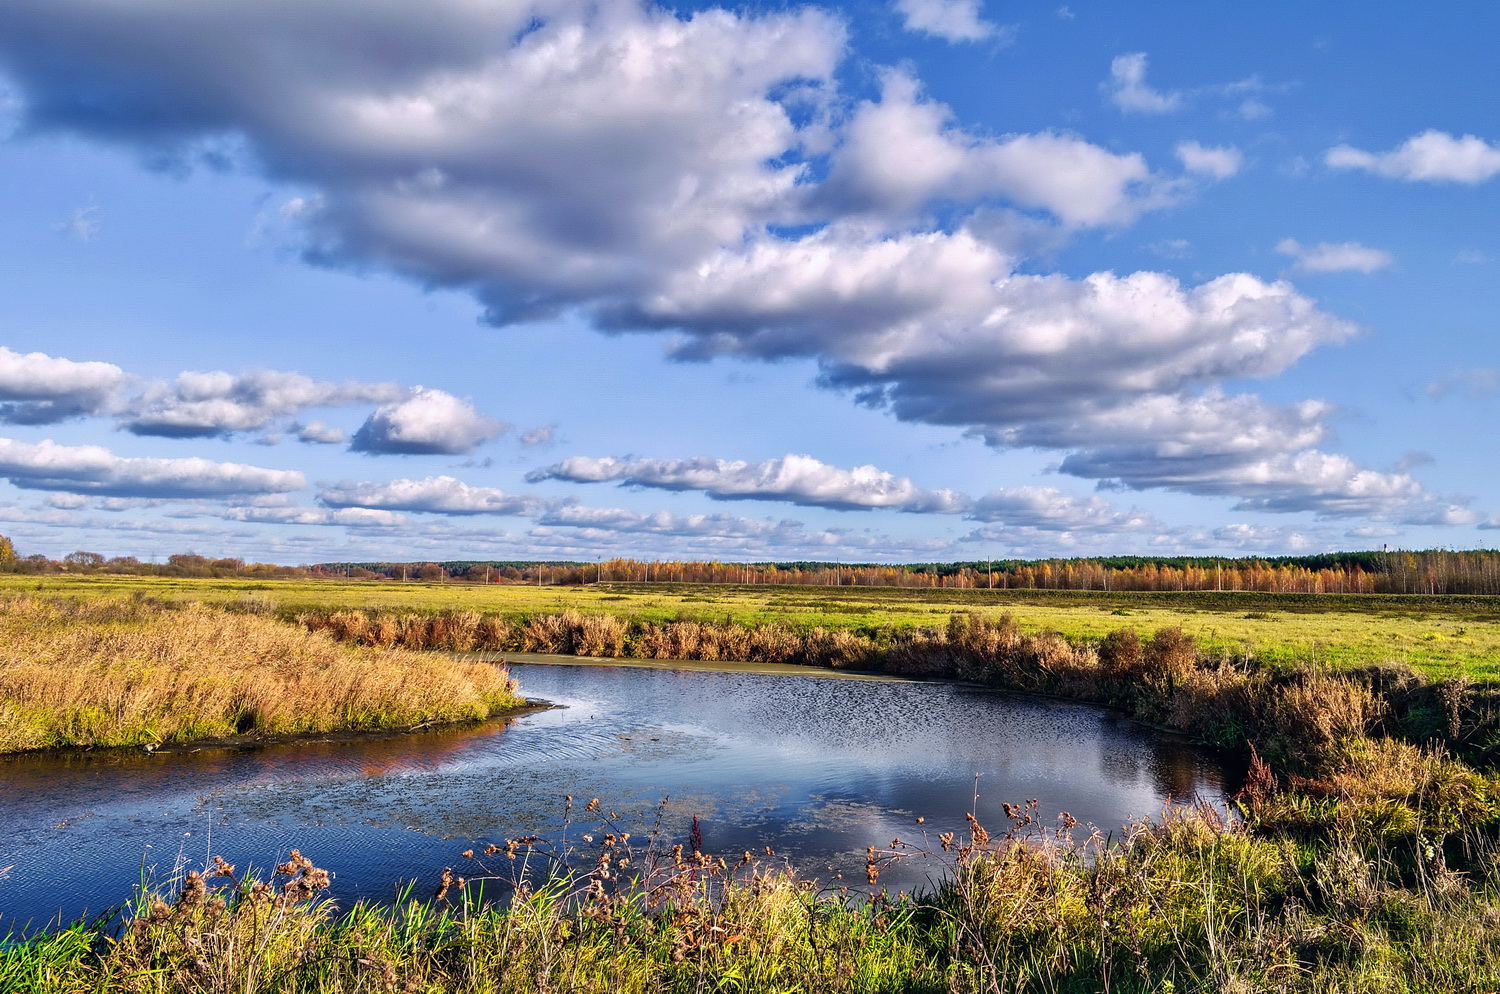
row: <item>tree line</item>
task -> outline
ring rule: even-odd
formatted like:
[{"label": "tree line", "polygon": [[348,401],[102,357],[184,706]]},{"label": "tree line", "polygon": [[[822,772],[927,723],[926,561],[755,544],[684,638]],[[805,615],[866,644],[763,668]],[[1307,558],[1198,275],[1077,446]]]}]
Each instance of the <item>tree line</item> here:
[{"label": "tree line", "polygon": [[1278,593],[1367,593],[1500,594],[1500,550],[1428,550],[1362,551],[1286,557],[1110,557],[1032,560],[1008,559],[903,564],[847,563],[828,561],[737,562],[614,558],[600,561],[470,560],[386,562],[330,562],[292,566],[186,553],[170,555],[162,562],[144,562],[132,556],[109,557],[80,549],[55,561],[39,553],[20,557],[9,539],[0,535],[0,573],[105,573],[196,578],[345,579],[405,582],[453,582],[548,585],[580,585],[605,582],[892,587],[923,589],[998,589],[1136,591],[1248,591]]},{"label": "tree line", "polygon": [[1500,550],[1424,550],[1339,553],[1297,557],[1120,557],[907,564],[846,563],[810,561],[737,563],[716,561],[611,559],[591,563],[463,560],[419,563],[323,563],[309,568],[316,575],[388,580],[577,585],[603,582],[890,587],[941,589],[1031,589],[1153,591],[1246,591],[1288,593],[1373,593],[1500,594]]}]

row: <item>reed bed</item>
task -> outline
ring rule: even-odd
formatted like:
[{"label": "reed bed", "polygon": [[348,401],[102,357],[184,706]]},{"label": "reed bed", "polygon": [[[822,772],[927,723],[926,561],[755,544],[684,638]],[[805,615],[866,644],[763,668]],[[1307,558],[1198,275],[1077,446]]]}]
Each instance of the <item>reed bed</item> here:
[{"label": "reed bed", "polygon": [[1395,661],[1411,665],[1432,677],[1500,680],[1500,618],[1494,596],[1354,595],[1198,591],[1002,590],[650,583],[575,586],[322,580],[210,579],[69,574],[38,576],[0,574],[0,592],[90,598],[141,595],[155,598],[232,602],[248,595],[263,599],[288,619],[305,612],[436,613],[470,610],[520,624],[533,617],[572,611],[611,614],[630,623],[719,622],[730,616],[737,626],[785,625],[800,633],[817,628],[847,631],[882,642],[898,631],[940,625],[953,612],[979,611],[990,617],[1009,611],[1028,634],[1055,629],[1073,642],[1097,641],[1124,623],[1147,631],[1179,626],[1214,654],[1251,655],[1268,663],[1311,663],[1346,668]]},{"label": "reed bed", "polygon": [[250,601],[233,611],[191,603],[164,605],[142,600],[72,600],[11,597],[0,599],[0,752],[66,747],[154,746],[233,736],[277,737],[350,730],[400,729],[431,723],[482,719],[522,704],[506,672],[495,665],[397,649],[353,646],[264,615],[264,606]]},{"label": "reed bed", "polygon": [[1434,680],[1400,663],[1352,669],[1269,663],[1252,656],[1208,652],[1178,627],[1164,627],[1145,637],[1131,627],[1117,627],[1098,640],[1070,639],[1051,631],[1026,633],[1011,615],[954,614],[945,626],[867,633],[819,628],[801,632],[776,622],[754,626],[699,620],[661,622],[571,611],[514,620],[473,611],[431,613],[346,611],[300,613],[298,623],[352,645],[463,652],[530,652],[602,657],[798,664],[816,667],[869,670],[907,676],[962,679],[1009,690],[1047,694],[1112,706],[1146,722],[1183,731],[1220,748],[1242,748],[1254,743],[1276,764],[1295,771],[1316,763],[1344,735],[1374,731],[1441,746],[1469,760],[1489,765],[1500,759],[1500,684],[1472,684],[1462,679]]}]

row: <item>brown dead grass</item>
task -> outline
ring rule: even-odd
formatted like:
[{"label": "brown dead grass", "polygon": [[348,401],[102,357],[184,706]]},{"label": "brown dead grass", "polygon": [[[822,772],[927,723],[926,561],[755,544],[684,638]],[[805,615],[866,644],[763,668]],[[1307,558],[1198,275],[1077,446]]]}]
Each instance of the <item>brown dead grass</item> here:
[{"label": "brown dead grass", "polygon": [[[0,752],[66,747],[164,744],[248,734],[269,737],[339,731],[407,728],[428,723],[481,719],[522,704],[506,671],[489,663],[458,660],[398,649],[341,645],[328,635],[265,617],[190,604],[172,607],[122,600],[77,602],[17,597],[0,599]],[[449,620],[449,643],[467,648],[465,626]]]}]

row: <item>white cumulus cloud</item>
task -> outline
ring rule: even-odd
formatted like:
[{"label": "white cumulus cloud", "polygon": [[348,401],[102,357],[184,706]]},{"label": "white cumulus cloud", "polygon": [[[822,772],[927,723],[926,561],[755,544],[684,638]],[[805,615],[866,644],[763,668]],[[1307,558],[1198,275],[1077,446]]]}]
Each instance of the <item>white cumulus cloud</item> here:
[{"label": "white cumulus cloud", "polygon": [[1243,155],[1240,150],[1232,146],[1206,146],[1194,141],[1179,142],[1175,150],[1178,157],[1187,171],[1219,179],[1226,179],[1238,173],[1243,164]]},{"label": "white cumulus cloud", "polygon": [[982,0],[896,0],[895,8],[902,16],[907,30],[939,37],[952,42],[979,41],[996,35],[999,28],[981,17]]},{"label": "white cumulus cloud", "polygon": [[173,437],[208,437],[263,428],[277,419],[292,416],[307,408],[388,402],[407,395],[408,389],[393,383],[320,383],[298,373],[259,370],[237,375],[222,371],[180,373],[171,383],[152,383],[121,418],[122,425],[134,434]]},{"label": "white cumulus cloud", "polygon": [[441,390],[417,387],[406,399],[380,406],[353,435],[350,450],[372,454],[457,454],[466,453],[509,430],[509,425],[481,414],[468,402]]},{"label": "white cumulus cloud", "polygon": [[1456,138],[1445,132],[1428,130],[1410,138],[1391,151],[1375,154],[1345,144],[1332,148],[1325,155],[1325,164],[1334,169],[1357,169],[1396,179],[1417,182],[1449,182],[1475,185],[1486,181],[1500,172],[1500,146],[1472,135]]},{"label": "white cumulus cloud", "polygon": [[619,481],[622,485],[702,492],[717,500],[758,499],[845,510],[887,508],[916,513],[959,513],[967,507],[967,499],[951,490],[925,490],[906,478],[899,478],[872,465],[843,469],[804,455],[790,455],[757,463],[710,458],[680,459],[632,459],[573,457],[528,475],[531,480],[555,479],[576,482]]},{"label": "white cumulus cloud", "polygon": [[339,484],[320,488],[318,501],[328,507],[377,509],[459,515],[520,515],[534,510],[541,504],[535,498],[510,494],[496,488],[474,487],[452,477],[444,475],[422,479],[399,479],[383,483],[367,482]]},{"label": "white cumulus cloud", "polygon": [[17,487],[92,495],[175,499],[292,491],[304,488],[306,479],[299,472],[267,469],[237,463],[215,462],[200,458],[126,458],[98,446],[63,446],[48,440],[34,445],[11,439],[0,439],[0,475]]},{"label": "white cumulus cloud", "polygon": [[298,439],[304,442],[312,444],[342,444],[348,441],[348,437],[344,430],[335,426],[331,426],[321,421],[313,421],[306,424],[295,426]]},{"label": "white cumulus cloud", "polygon": [[823,559],[853,554],[876,555],[883,559],[950,552],[954,543],[940,539],[901,539],[875,532],[844,529],[811,529],[797,520],[755,519],[725,514],[673,514],[666,512],[641,512],[612,508],[595,508],[572,505],[551,508],[537,518],[537,524],[528,534],[532,540],[574,549],[584,544],[617,549],[620,535],[648,535],[654,555],[660,555],[662,549],[697,550],[691,555],[761,555],[773,549],[780,555]]},{"label": "white cumulus cloud", "polygon": [[955,125],[949,107],[923,98],[917,81],[905,73],[887,73],[880,99],[861,102],[845,128],[827,180],[818,195],[821,202],[840,211],[898,219],[914,216],[937,199],[973,203],[993,200],[1049,212],[1071,228],[1125,223],[1147,209],[1165,204],[1159,184],[1139,154],[1117,154],[1072,135],[1046,132],[994,138],[974,136]]},{"label": "white cumulus cloud", "polygon": [[1179,109],[1184,102],[1181,93],[1157,91],[1146,83],[1148,58],[1144,51],[1117,56],[1111,63],[1110,77],[1102,86],[1114,105],[1127,112],[1154,114],[1168,113]]},{"label": "white cumulus cloud", "polygon": [[110,409],[117,400],[117,395],[129,383],[129,378],[121,368],[109,363],[93,361],[80,362],[36,352],[22,354],[0,346],[0,422],[29,425],[54,423],[74,417],[101,413]]}]

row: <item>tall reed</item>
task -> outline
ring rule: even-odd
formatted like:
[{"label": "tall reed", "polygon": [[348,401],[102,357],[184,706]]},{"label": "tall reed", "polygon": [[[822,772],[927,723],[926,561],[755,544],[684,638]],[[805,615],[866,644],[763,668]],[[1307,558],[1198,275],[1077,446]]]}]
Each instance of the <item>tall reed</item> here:
[{"label": "tall reed", "polygon": [[[14,597],[0,600],[0,752],[70,746],[157,745],[233,735],[280,736],[354,729],[404,728],[428,723],[480,719],[521,704],[506,671],[494,665],[393,649],[361,648],[255,613],[237,613],[190,603],[171,607],[135,601],[59,601]],[[359,616],[340,619],[347,632],[380,627]]]}]

